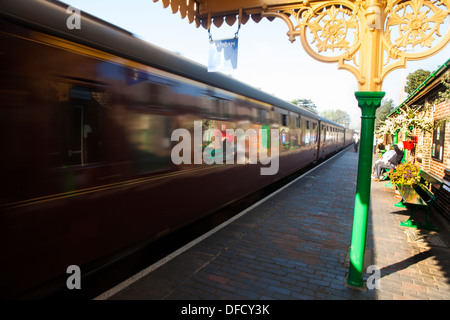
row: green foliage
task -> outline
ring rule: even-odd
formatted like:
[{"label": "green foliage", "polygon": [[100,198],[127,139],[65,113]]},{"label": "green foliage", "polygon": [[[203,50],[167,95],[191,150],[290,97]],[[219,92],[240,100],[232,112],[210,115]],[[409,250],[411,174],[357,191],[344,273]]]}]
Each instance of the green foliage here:
[{"label": "green foliage", "polygon": [[290,100],[289,102],[298,106],[301,107],[305,108],[317,114],[317,107],[312,100],[308,99],[293,99],[295,100]]},{"label": "green foliage", "polygon": [[419,129],[423,131],[433,132],[436,126],[433,122],[433,118],[427,117],[427,113],[431,107],[430,103],[425,105],[420,112],[415,108],[412,108],[407,105],[403,105],[402,108],[398,108],[399,115],[393,116],[380,123],[379,127],[377,129],[376,134],[394,134],[398,130],[404,132],[412,131],[414,128]]},{"label": "green foliage", "polygon": [[438,93],[439,97],[434,102],[434,104],[438,104],[442,102],[446,101],[450,99],[450,71],[447,71],[444,75],[441,81],[443,85],[444,85],[446,89],[444,92],[440,92]]},{"label": "green foliage", "polygon": [[379,108],[377,108],[376,112],[375,127],[378,128],[381,123],[381,122],[385,121],[387,117],[395,108],[394,103],[392,99],[389,100],[383,99]]},{"label": "green foliage", "polygon": [[424,69],[419,69],[412,73],[411,73],[407,76],[407,80],[405,88],[405,92],[409,95],[411,95],[417,87],[418,88],[430,75],[430,71],[422,70]]},{"label": "green foliage", "polygon": [[320,115],[330,120],[342,125],[348,125],[350,122],[350,115],[346,112],[342,110],[338,109],[334,109],[336,110],[327,110],[320,113]]},{"label": "green foliage", "polygon": [[435,129],[441,126],[443,122],[450,121],[450,114],[440,119],[434,119],[430,116],[427,116],[431,111],[432,104],[436,105],[442,102],[450,100],[450,71],[447,71],[442,77],[441,81],[445,89],[444,91],[438,92],[439,97],[433,101],[433,104],[427,102],[420,108],[404,105],[398,108],[397,114],[393,114],[390,118],[383,119],[380,115],[380,120],[377,112],[376,127],[376,134],[393,134],[398,130],[403,132],[407,132],[412,129],[415,128],[432,133]]},{"label": "green foliage", "polygon": [[406,163],[402,163],[397,166],[395,172],[389,172],[390,179],[392,184],[399,185],[411,185],[416,183],[420,181],[420,169],[417,165],[407,162]]}]

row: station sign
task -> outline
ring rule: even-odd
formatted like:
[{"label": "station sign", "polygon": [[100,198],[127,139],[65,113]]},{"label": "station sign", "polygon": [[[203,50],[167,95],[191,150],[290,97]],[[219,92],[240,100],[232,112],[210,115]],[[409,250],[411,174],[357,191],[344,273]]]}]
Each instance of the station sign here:
[{"label": "station sign", "polygon": [[229,71],[237,68],[238,37],[232,39],[218,40],[214,40],[210,41],[209,49],[208,72]]}]

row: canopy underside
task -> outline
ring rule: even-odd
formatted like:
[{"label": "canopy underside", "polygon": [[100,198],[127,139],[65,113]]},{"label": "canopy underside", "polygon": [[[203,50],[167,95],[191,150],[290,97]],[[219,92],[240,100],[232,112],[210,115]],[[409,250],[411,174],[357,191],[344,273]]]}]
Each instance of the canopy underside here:
[{"label": "canopy underside", "polygon": [[[174,14],[178,12],[183,19],[186,17],[189,23],[194,23],[197,28],[201,26],[207,30],[212,22],[219,29],[225,21],[230,27],[237,22],[244,25],[250,18],[257,23],[263,19],[261,13],[270,8],[273,10],[278,8],[284,10],[293,5],[304,3],[304,1],[274,0],[268,0],[264,1],[258,0],[229,0],[225,1],[221,0],[153,0],[154,3],[160,1],[164,8],[169,8]],[[275,17],[265,17],[272,22]]]}]

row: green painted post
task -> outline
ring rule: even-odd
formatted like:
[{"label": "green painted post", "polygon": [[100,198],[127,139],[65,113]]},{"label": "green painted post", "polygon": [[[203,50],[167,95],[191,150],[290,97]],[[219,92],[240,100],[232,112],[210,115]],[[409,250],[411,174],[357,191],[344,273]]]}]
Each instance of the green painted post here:
[{"label": "green painted post", "polygon": [[398,142],[398,136],[399,130],[396,130],[393,141],[393,144],[397,144]]},{"label": "green painted post", "polygon": [[362,287],[364,283],[363,280],[363,273],[364,257],[366,244],[368,215],[370,207],[370,197],[373,148],[374,126],[376,109],[381,105],[381,99],[385,96],[385,92],[359,91],[354,93],[358,101],[358,105],[361,109],[362,113],[361,120],[361,131],[357,181],[353,224],[352,237],[350,252],[350,258],[349,275],[347,279],[347,284],[356,287]]}]

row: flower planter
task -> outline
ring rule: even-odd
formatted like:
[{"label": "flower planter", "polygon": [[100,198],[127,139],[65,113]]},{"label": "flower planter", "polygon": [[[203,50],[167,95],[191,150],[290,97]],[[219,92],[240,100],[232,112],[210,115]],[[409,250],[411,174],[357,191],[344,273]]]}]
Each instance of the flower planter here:
[{"label": "flower planter", "polygon": [[401,200],[402,198],[402,197],[396,185],[395,186],[395,198]]},{"label": "flower planter", "polygon": [[403,141],[403,145],[404,149],[408,150],[412,150],[414,145],[414,142],[412,141]]}]

